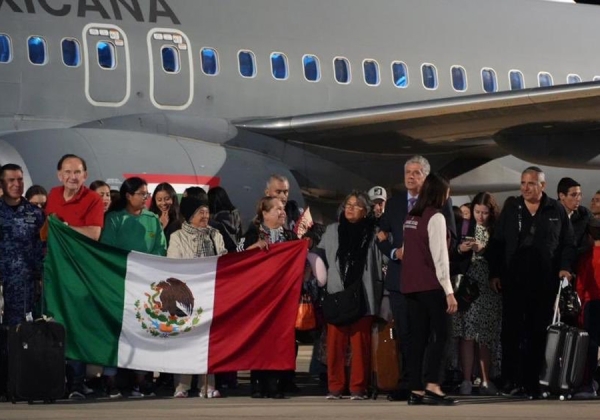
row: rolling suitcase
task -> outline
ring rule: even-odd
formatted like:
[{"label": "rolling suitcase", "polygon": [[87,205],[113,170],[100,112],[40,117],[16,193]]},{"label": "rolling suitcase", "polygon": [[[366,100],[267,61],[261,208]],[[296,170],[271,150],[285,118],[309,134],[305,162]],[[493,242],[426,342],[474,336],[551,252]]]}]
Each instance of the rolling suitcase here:
[{"label": "rolling suitcase", "polygon": [[65,329],[60,323],[37,320],[33,322],[25,322],[9,328],[8,335],[8,390],[14,404],[17,400],[52,402],[62,397],[65,392]]},{"label": "rolling suitcase", "polygon": [[377,399],[379,392],[392,392],[397,390],[400,376],[400,368],[399,347],[393,320],[386,322],[379,319],[374,323],[372,337],[372,381],[371,386],[373,391],[372,394],[373,399]]},{"label": "rolling suitcase", "polygon": [[543,396],[547,398],[550,394],[559,395],[560,399],[571,398],[573,391],[581,385],[583,378],[588,351],[589,337],[587,332],[560,322],[560,312],[558,308],[563,281],[562,280],[555,303],[555,310],[552,324],[548,327],[544,361],[539,382],[542,387]]}]

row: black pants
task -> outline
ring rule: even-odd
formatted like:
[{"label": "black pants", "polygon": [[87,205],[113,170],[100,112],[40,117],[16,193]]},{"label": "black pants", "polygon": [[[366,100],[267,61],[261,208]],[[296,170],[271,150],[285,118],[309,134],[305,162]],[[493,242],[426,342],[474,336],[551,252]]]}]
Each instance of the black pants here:
[{"label": "black pants", "polygon": [[[409,345],[407,361],[408,360],[409,390],[424,390],[423,380],[427,383],[440,383],[441,365],[444,359],[444,354],[448,333],[448,318],[446,296],[442,289],[423,292],[412,293],[404,295],[407,303]],[[426,371],[423,376],[423,363],[425,358]]]},{"label": "black pants", "polygon": [[525,387],[530,392],[535,393],[539,392],[539,377],[544,359],[546,335],[546,330],[551,321],[555,296],[558,289],[558,281],[556,285],[556,290],[550,285],[541,281],[534,287],[535,283],[515,282],[511,284],[503,284],[503,314],[501,339],[503,352],[502,365],[502,375],[506,381]]},{"label": "black pants", "polygon": [[400,388],[406,388],[409,380],[407,354],[408,356],[410,338],[408,332],[409,331],[407,305],[405,296],[398,291],[389,291],[389,296],[391,308],[395,323],[396,332],[400,342],[401,354],[400,353],[402,371],[400,377]]}]

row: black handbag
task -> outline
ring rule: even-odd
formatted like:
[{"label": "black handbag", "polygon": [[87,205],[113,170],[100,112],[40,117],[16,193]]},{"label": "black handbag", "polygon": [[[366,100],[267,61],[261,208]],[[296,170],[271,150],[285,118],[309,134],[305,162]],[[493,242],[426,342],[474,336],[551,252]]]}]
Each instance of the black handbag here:
[{"label": "black handbag", "polygon": [[561,317],[565,318],[570,321],[577,320],[581,310],[581,301],[575,289],[572,284],[569,283],[561,287],[562,288],[559,300],[559,306]]},{"label": "black handbag", "polygon": [[342,326],[352,324],[361,318],[366,312],[366,304],[364,296],[364,290],[362,281],[357,281],[346,288],[342,291],[330,294],[326,292],[321,295],[321,305],[324,317],[326,322],[337,326]]},{"label": "black handbag", "polygon": [[466,275],[464,275],[459,277],[455,286],[455,298],[458,304],[458,312],[464,312],[468,310],[473,302],[479,297],[480,293],[479,286],[476,280]]}]

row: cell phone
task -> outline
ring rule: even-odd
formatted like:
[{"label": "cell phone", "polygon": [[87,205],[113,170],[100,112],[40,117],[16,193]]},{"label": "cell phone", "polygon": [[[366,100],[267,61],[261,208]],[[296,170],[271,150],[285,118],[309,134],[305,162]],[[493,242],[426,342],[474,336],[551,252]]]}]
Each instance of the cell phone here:
[{"label": "cell phone", "polygon": [[466,236],[464,237],[463,238],[463,242],[475,242],[475,238],[474,237]]}]

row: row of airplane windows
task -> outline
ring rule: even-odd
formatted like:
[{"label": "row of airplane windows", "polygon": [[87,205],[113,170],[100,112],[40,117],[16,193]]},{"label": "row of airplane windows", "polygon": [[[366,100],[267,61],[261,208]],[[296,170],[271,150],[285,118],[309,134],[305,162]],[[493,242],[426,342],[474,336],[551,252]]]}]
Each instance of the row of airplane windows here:
[{"label": "row of airplane windows", "polygon": [[[114,69],[118,66],[116,46],[110,41],[101,40],[96,43],[97,60],[99,67],[108,70]],[[167,74],[175,74],[181,71],[180,45],[161,46],[162,68]],[[46,39],[38,36],[32,36],[27,39],[29,61],[35,65],[45,65],[48,59]],[[61,43],[63,65],[70,67],[78,67],[81,63],[81,51],[79,41],[73,38],[64,38]],[[254,78],[257,74],[256,56],[251,50],[240,50],[238,54],[238,65],[240,75],[245,78]],[[200,51],[202,73],[211,76],[219,75],[219,59],[217,50],[206,47]],[[319,82],[321,78],[321,69],[319,57],[307,53],[302,58],[304,77],[308,82]],[[289,78],[288,58],[284,53],[274,52],[270,56],[272,76],[278,80],[285,80]],[[335,80],[340,84],[349,84],[352,80],[350,61],[344,57],[335,57],[333,61]],[[363,79],[368,86],[377,86],[381,83],[379,63],[372,59],[364,59],[363,64]],[[409,86],[408,66],[402,61],[395,61],[391,63],[392,80],[395,87],[404,88]],[[426,89],[433,90],[438,89],[438,78],[437,69],[433,64],[425,63],[421,65],[421,82]],[[451,67],[452,87],[459,92],[467,91],[467,74],[464,67],[456,65]],[[498,79],[495,70],[491,68],[484,68],[480,71],[483,90],[489,93],[498,91]],[[7,34],[0,34],[0,63],[9,63],[12,58],[11,40]],[[510,90],[525,89],[524,74],[518,70],[510,70],[509,75]],[[552,74],[541,71],[538,75],[538,86],[542,87],[554,85]],[[569,74],[566,80],[568,84],[581,83],[582,79],[579,75]],[[600,76],[594,76],[593,81],[600,80]]]}]

